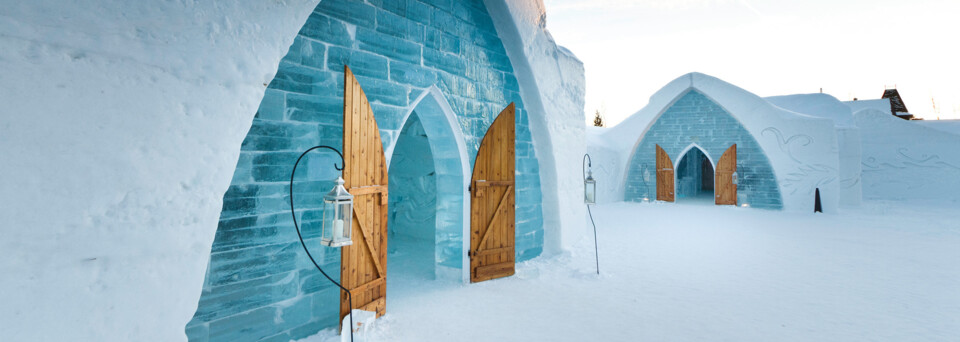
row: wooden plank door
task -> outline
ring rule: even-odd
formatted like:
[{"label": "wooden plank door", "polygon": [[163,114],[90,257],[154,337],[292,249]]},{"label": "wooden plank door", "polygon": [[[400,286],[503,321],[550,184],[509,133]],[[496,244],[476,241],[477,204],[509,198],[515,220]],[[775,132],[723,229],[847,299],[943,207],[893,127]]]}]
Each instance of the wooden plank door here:
[{"label": "wooden plank door", "polygon": [[[387,166],[377,124],[370,105],[357,80],[349,68],[345,67],[344,74],[344,118],[343,145],[345,164],[343,176],[347,190],[354,196],[354,211],[352,227],[352,245],[346,246],[341,250],[341,284],[352,292],[353,308],[376,312],[378,318],[385,313],[386,295],[387,238],[388,182]],[[341,321],[350,311],[346,292],[341,291],[340,312]]]},{"label": "wooden plank door", "polygon": [[470,252],[471,282],[478,282],[514,275],[515,256],[515,106],[512,102],[495,120],[485,135],[478,151],[474,168],[471,185],[471,221]]},{"label": "wooden plank door", "polygon": [[674,191],[674,172],[672,160],[666,152],[658,145],[656,145],[656,178],[657,200],[669,202],[674,202],[675,198]]},{"label": "wooden plank door", "polygon": [[733,181],[733,175],[736,171],[737,163],[737,145],[733,143],[723,154],[719,160],[716,168],[715,189],[715,203],[718,205],[737,205],[737,186]]}]

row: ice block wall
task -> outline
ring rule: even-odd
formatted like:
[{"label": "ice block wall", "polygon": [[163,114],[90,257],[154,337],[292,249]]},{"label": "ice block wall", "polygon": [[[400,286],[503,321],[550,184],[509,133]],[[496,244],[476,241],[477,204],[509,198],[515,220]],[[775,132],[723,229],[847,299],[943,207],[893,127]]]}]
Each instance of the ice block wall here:
[{"label": "ice block wall", "polygon": [[[185,328],[192,341],[231,341],[269,339],[298,339],[337,324],[337,289],[324,280],[305,257],[291,227],[285,192],[290,169],[299,152],[317,144],[341,145],[343,65],[352,68],[371,103],[386,151],[390,151],[408,115],[429,87],[436,87],[456,115],[472,166],[479,143],[497,114],[511,102],[516,103],[517,161],[517,260],[522,261],[539,255],[544,247],[539,165],[534,149],[526,111],[513,68],[483,1],[416,0],[406,1],[370,1],[324,0],[317,6],[300,31],[267,90],[242,148],[233,180],[226,196],[196,317]],[[317,227],[321,214],[317,204],[333,178],[329,171],[330,159],[317,154],[298,172],[297,199],[306,230]],[[438,252],[453,267],[460,267],[462,231],[459,226],[454,230],[440,230]],[[324,267],[339,276],[339,252],[334,249],[317,248]]]},{"label": "ice block wall", "polygon": [[756,140],[741,124],[721,107],[696,90],[691,90],[681,97],[662,114],[646,133],[634,151],[628,165],[625,193],[625,200],[632,201],[654,200],[656,196],[656,145],[660,145],[675,162],[692,143],[704,149],[711,160],[717,161],[731,145],[737,144],[737,171],[739,175],[738,196],[738,203],[760,208],[781,209],[782,205],[781,195],[773,169]]}]

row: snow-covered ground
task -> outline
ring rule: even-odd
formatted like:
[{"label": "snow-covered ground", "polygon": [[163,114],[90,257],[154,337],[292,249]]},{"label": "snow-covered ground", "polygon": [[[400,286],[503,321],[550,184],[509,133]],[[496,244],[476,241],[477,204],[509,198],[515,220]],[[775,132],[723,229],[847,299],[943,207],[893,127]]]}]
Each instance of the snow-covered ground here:
[{"label": "snow-covered ground", "polygon": [[[865,202],[862,208],[833,214],[791,213],[744,208],[720,207],[694,200],[675,204],[614,203],[593,207],[599,233],[601,276],[595,275],[592,240],[582,240],[568,253],[550,258],[539,258],[519,265],[515,277],[469,285],[424,281],[395,276],[389,290],[388,314],[378,320],[366,341],[957,341],[960,331],[960,212],[955,207],[884,202]],[[329,329],[305,341],[338,341]]]}]

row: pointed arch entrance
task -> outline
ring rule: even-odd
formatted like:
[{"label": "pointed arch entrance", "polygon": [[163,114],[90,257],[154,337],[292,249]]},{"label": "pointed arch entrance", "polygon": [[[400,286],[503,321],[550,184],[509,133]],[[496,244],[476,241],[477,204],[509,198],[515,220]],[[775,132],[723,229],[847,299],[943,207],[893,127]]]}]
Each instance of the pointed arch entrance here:
[{"label": "pointed arch entrance", "polygon": [[676,197],[678,202],[687,201],[698,201],[706,203],[713,201],[715,170],[713,161],[709,154],[699,146],[695,144],[691,144],[680,155],[675,166],[676,182],[675,186],[676,192]]},{"label": "pointed arch entrance", "polygon": [[[716,200],[714,204],[747,206],[757,208],[783,209],[783,202],[777,177],[764,149],[739,120],[726,109],[696,89],[689,88],[678,94],[676,99],[665,107],[643,132],[634,148],[625,176],[624,199],[630,201],[645,201],[655,194],[658,201],[675,202],[678,182],[674,181],[679,163],[691,149],[695,148],[704,154],[715,170],[714,184]],[[655,169],[657,173],[656,184],[648,172]]]},{"label": "pointed arch entrance", "polygon": [[468,259],[464,257],[469,241],[469,196],[467,189],[470,180],[469,163],[464,136],[454,113],[438,88],[434,86],[424,91],[417,99],[409,112],[403,117],[400,131],[394,135],[387,149],[387,154],[390,178],[397,181],[390,183],[389,236],[390,240],[388,257],[393,268],[391,274],[398,274],[393,283],[400,287],[405,279],[413,282],[429,279],[469,281]]}]

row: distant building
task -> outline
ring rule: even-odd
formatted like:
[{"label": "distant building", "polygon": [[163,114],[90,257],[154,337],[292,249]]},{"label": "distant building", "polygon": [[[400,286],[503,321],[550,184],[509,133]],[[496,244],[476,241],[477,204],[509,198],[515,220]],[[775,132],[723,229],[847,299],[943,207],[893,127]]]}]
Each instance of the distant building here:
[{"label": "distant building", "polygon": [[886,89],[883,94],[882,99],[890,99],[890,104],[891,112],[895,115],[904,119],[912,119],[913,115],[909,113],[897,89]]},{"label": "distant building", "polygon": [[910,114],[903,101],[897,89],[885,89],[881,99],[867,100],[859,100],[855,97],[853,101],[849,101],[843,102],[850,107],[851,111],[855,113],[865,109],[874,109],[883,111],[905,120],[922,120]]},{"label": "distant building", "polygon": [[861,161],[859,136],[850,109],[829,95],[819,94],[765,99],[714,77],[698,73],[692,73],[677,78],[652,96],[648,105],[616,126],[601,133],[608,147],[590,152],[593,156],[605,154],[627,163],[618,170],[620,174],[609,174],[607,178],[620,180],[622,187],[612,188],[605,197],[630,201],[695,202],[808,212],[813,210],[817,191],[822,197],[825,212],[835,211],[850,191],[849,203],[860,203],[859,173]]}]

